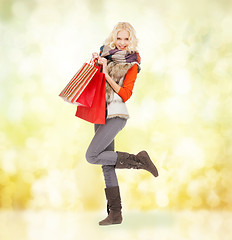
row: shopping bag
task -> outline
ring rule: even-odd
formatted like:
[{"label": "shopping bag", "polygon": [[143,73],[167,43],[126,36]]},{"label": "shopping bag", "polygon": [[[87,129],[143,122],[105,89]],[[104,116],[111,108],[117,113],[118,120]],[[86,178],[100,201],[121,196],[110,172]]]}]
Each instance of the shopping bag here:
[{"label": "shopping bag", "polygon": [[76,99],[74,104],[83,106],[90,107],[92,106],[93,101],[97,86],[97,81],[98,79],[93,77],[81,94],[78,98],[79,99]]},{"label": "shopping bag", "polygon": [[[89,63],[84,63],[77,73],[76,73],[59,95],[62,99],[70,103],[77,105],[82,105],[91,106],[95,92],[96,88],[89,88],[89,92],[88,99],[84,99],[82,94],[90,82],[91,80],[98,70],[99,69],[95,66],[96,62],[93,58]],[[80,102],[79,104],[78,100],[81,95]]]},{"label": "shopping bag", "polygon": [[91,81],[96,82],[96,89],[93,101],[91,107],[86,107],[81,105],[77,106],[77,108],[75,116],[92,123],[99,124],[105,124],[105,119],[106,103],[106,99],[105,92],[106,94],[105,83],[105,77],[104,73],[100,72],[100,66],[97,66],[98,70],[94,76]]}]

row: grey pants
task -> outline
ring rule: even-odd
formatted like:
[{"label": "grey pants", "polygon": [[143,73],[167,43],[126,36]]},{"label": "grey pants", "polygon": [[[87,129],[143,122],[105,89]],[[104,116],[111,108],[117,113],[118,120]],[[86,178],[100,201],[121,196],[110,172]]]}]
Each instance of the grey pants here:
[{"label": "grey pants", "polygon": [[86,153],[86,158],[89,163],[94,164],[98,164],[102,165],[102,168],[104,176],[106,187],[118,186],[118,182],[115,170],[115,166],[117,159],[117,154],[114,150],[114,139],[118,132],[123,129],[126,124],[127,120],[117,117],[109,119],[106,119],[105,124],[95,124],[95,134],[90,144]]}]

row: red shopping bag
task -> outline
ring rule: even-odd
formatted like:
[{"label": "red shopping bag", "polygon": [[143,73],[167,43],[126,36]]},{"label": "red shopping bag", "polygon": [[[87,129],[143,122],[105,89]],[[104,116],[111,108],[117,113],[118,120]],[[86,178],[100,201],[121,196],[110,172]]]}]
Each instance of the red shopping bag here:
[{"label": "red shopping bag", "polygon": [[[84,99],[82,94],[90,82],[91,80],[98,70],[98,69],[94,64],[97,62],[92,59],[91,59],[90,63],[84,63],[83,65],[70,81],[62,91],[59,95],[64,100],[70,103],[77,105],[82,105],[91,106],[95,92],[96,88],[92,85],[92,87],[88,89],[88,98]],[[78,100],[80,97],[80,103]]]},{"label": "red shopping bag", "polygon": [[93,106],[92,105],[93,101],[97,86],[97,82],[98,78],[94,77],[96,78],[93,77],[89,83],[78,98],[75,103],[75,104],[79,106],[79,105],[89,107]]},{"label": "red shopping bag", "polygon": [[75,116],[92,123],[99,124],[105,124],[105,115],[106,105],[106,101],[105,92],[106,94],[105,85],[105,76],[101,71],[100,73],[100,68],[101,67],[97,66],[98,70],[92,79],[91,82],[96,83],[96,89],[93,101],[91,107],[79,106],[77,106],[77,108]]}]

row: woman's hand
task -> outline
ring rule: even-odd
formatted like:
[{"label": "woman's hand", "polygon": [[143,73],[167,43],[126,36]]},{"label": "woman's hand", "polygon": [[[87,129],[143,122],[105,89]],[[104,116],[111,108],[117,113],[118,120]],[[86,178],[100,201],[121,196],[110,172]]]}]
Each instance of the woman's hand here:
[{"label": "woman's hand", "polygon": [[105,78],[106,80],[110,85],[116,93],[118,93],[121,87],[109,76],[108,71],[107,63],[107,59],[103,57],[99,57],[98,62],[101,65],[103,65],[103,70],[101,71],[105,74]]},{"label": "woman's hand", "polygon": [[98,59],[98,64],[102,65],[103,67],[102,66],[102,71],[105,75],[105,78],[106,80],[111,86],[116,93],[118,93],[121,87],[109,76],[108,71],[107,63],[107,59],[103,57],[100,57],[98,53],[97,52],[93,52],[95,53],[92,53],[92,57]]},{"label": "woman's hand", "polygon": [[99,54],[97,52],[93,52],[95,53],[92,53],[92,58],[96,58],[99,59]]},{"label": "woman's hand", "polygon": [[102,72],[106,75],[108,75],[107,60],[107,59],[103,57],[99,57],[98,59],[98,63],[101,65],[103,65],[103,69]]},{"label": "woman's hand", "polygon": [[93,52],[92,54],[92,58],[97,59],[98,59],[98,63],[101,65],[103,65],[103,71],[102,71],[106,76],[108,74],[107,63],[107,59],[99,56],[100,55],[96,52]]}]

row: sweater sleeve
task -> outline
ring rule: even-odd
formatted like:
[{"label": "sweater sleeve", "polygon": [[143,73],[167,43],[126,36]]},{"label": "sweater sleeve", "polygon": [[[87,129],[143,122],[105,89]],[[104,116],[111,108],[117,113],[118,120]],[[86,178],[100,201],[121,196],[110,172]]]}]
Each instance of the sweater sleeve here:
[{"label": "sweater sleeve", "polygon": [[122,99],[125,102],[131,97],[133,88],[134,86],[135,81],[137,77],[138,68],[137,64],[134,64],[128,71],[125,77],[123,86],[120,89],[118,93],[118,94]]}]

